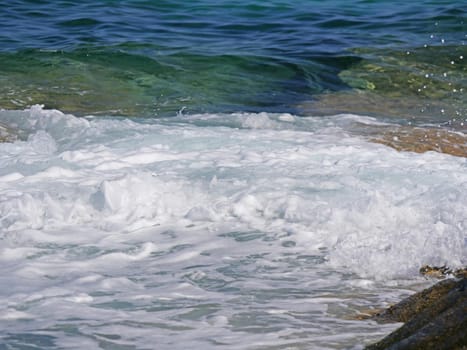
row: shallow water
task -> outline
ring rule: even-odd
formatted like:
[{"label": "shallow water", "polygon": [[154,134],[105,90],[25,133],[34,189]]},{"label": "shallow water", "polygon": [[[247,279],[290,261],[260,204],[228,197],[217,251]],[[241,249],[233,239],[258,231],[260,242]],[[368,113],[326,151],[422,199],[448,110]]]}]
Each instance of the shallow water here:
[{"label": "shallow water", "polygon": [[361,310],[386,306],[432,283],[417,274],[421,264],[465,266],[467,253],[467,158],[432,152],[421,153],[403,152],[370,141],[374,130],[407,130],[412,126],[442,128],[462,138],[465,132],[465,6],[463,2],[341,1],[258,1],[222,2],[139,1],[55,2],[15,0],[0,8],[3,19],[0,30],[0,138],[15,142],[0,143],[0,324],[0,349],[345,349],[360,349],[398,327],[354,319]]},{"label": "shallow water", "polygon": [[[465,16],[467,9],[463,1],[420,1],[416,3],[400,1],[300,1],[289,2],[245,0],[233,3],[198,0],[189,4],[181,1],[58,1],[52,2],[15,0],[2,7],[4,21],[0,25],[0,108],[20,109],[36,104],[80,115],[87,114],[142,116],[172,116],[182,109],[187,113],[238,112],[287,112],[300,115],[322,114],[324,106],[313,104],[330,94],[324,114],[356,112],[381,118],[403,116],[403,120],[441,123],[465,118],[466,34]],[[362,94],[376,94],[377,99],[370,104],[381,104],[381,100],[397,99],[381,109],[373,110],[358,97]],[[341,92],[349,92],[360,101],[360,109],[350,104],[336,105]]]}]

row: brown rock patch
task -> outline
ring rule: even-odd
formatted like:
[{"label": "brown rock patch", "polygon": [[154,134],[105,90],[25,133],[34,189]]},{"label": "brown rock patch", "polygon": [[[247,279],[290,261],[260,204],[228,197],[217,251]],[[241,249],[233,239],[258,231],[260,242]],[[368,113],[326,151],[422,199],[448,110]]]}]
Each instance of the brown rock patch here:
[{"label": "brown rock patch", "polygon": [[467,157],[467,135],[461,132],[455,132],[441,128],[399,127],[395,128],[388,129],[381,128],[381,134],[371,138],[372,142],[380,143],[393,148],[399,151],[407,151],[421,153],[429,151],[434,151],[460,157]]}]

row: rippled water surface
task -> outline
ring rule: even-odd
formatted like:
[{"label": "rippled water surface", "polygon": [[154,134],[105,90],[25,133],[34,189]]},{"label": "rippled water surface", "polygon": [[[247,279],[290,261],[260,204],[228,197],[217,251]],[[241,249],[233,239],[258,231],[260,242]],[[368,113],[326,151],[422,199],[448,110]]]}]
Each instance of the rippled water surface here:
[{"label": "rippled water surface", "polygon": [[[0,106],[6,108],[23,108],[37,103],[75,113],[159,116],[169,116],[183,109],[187,112],[278,112],[327,114],[331,111],[367,113],[378,116],[411,118],[441,122],[465,116],[466,25],[464,21],[467,9],[463,1],[426,1],[414,2],[392,1],[302,1],[283,2],[276,1],[196,1],[188,3],[177,1],[65,1],[47,2],[11,1],[1,9],[4,19],[0,25],[1,98]],[[360,108],[342,102],[342,93],[346,99],[358,99]],[[371,105],[381,105],[382,101],[388,101],[388,106],[374,110]]]}]

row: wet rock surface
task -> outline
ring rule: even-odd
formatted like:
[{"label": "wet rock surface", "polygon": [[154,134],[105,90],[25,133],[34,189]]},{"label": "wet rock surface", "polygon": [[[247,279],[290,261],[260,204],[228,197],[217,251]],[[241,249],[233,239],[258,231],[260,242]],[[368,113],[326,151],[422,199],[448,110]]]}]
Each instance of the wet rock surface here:
[{"label": "wet rock surface", "polygon": [[446,278],[448,276],[453,276],[459,278],[463,278],[463,277],[467,278],[467,267],[460,268],[456,269],[451,269],[445,265],[441,266],[436,266],[424,265],[419,270],[420,274],[428,277],[442,279]]},{"label": "wet rock surface", "polygon": [[[320,116],[350,113],[360,115],[376,117],[378,118],[383,117],[389,120],[399,121],[400,119],[409,120],[415,123],[428,123],[432,122],[441,123],[449,123],[458,126],[464,122],[462,115],[458,115],[456,106],[444,100],[424,100],[417,97],[409,95],[405,96],[387,96],[379,94],[372,90],[365,90],[353,89],[351,90],[327,93],[315,96],[309,101],[305,101],[299,104],[297,108],[301,113]],[[443,109],[444,113],[439,112]]]},{"label": "wet rock surface", "polygon": [[5,125],[0,123],[0,142],[12,142],[18,139],[18,135],[17,134],[14,130],[9,127]]},{"label": "wet rock surface", "polygon": [[420,153],[431,151],[439,152],[461,157],[467,157],[467,135],[461,132],[453,132],[445,129],[437,128],[398,127],[393,129],[381,130],[381,134],[371,138],[372,142],[380,143],[393,148],[399,151],[408,151]]},{"label": "wet rock surface", "polygon": [[371,142],[382,144],[400,151],[422,153],[430,151],[438,152],[460,157],[467,157],[467,128],[463,125],[450,125],[449,127],[423,126],[412,126],[408,125],[404,126],[392,124],[369,124],[362,122],[352,122],[347,126],[347,131],[356,136],[363,136]]},{"label": "wet rock surface", "polygon": [[404,325],[380,341],[364,348],[370,350],[390,349],[395,350],[411,349],[418,350],[437,349],[441,350],[454,349],[467,349],[467,278],[456,279],[447,279],[440,282],[431,287],[409,297],[397,304],[369,318],[381,323],[396,322],[404,322]]}]

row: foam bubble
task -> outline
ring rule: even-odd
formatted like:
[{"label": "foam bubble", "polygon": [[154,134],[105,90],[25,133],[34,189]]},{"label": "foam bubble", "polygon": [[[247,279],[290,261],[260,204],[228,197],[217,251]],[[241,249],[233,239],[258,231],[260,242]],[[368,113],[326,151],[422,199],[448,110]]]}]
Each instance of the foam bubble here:
[{"label": "foam bubble", "polygon": [[12,309],[7,309],[9,310],[4,310],[0,316],[0,319],[4,320],[13,321],[11,320],[31,319],[35,317],[31,314],[24,312]]},{"label": "foam bubble", "polygon": [[[122,342],[130,341],[141,347],[153,340],[169,345],[175,333],[182,344],[192,344],[193,339],[200,339],[197,345],[204,348],[208,339],[222,339],[228,347],[244,348],[246,344],[285,344],[312,338],[325,345],[338,329],[347,340],[359,333],[378,335],[382,326],[357,324],[338,318],[350,315],[355,305],[393,302],[408,292],[404,286],[418,280],[418,268],[424,264],[446,264],[454,268],[466,264],[467,173],[465,159],[432,152],[421,154],[397,151],[353,135],[354,122],[371,124],[373,119],[347,115],[318,118],[301,118],[289,115],[259,114],[202,115],[150,120],[80,118],[36,107],[25,111],[0,111],[0,123],[17,123],[29,136],[10,144],[0,144],[0,273],[2,285],[12,286],[1,291],[10,320],[25,318],[38,329],[59,329],[64,325],[78,329],[77,338],[93,339],[118,326]],[[266,342],[257,331],[271,325]],[[18,329],[28,332],[29,326],[20,325]]]},{"label": "foam bubble", "polygon": [[[267,232],[296,232],[295,239],[305,246],[324,246],[330,249],[330,262],[336,266],[344,266],[365,276],[391,276],[412,274],[421,263],[447,263],[458,267],[465,262],[464,223],[466,183],[464,160],[436,154],[420,155],[401,153],[345,135],[345,128],[350,116],[317,120],[309,118],[298,119],[290,115],[240,114],[229,116],[200,116],[215,125],[216,129],[192,125],[196,117],[178,118],[174,124],[165,119],[163,124],[112,120],[87,120],[34,106],[30,111],[16,113],[22,125],[29,125],[31,134],[27,142],[20,142],[17,146],[36,151],[28,157],[14,153],[5,162],[3,183],[15,181],[16,193],[5,187],[1,194],[2,227],[9,230],[60,228],[60,225],[91,225],[96,229],[129,231],[171,222],[219,224],[239,220],[245,227]],[[227,128],[230,117],[244,125],[264,131]],[[18,161],[28,165],[28,171],[18,173]],[[84,135],[88,139],[91,135],[96,139],[78,143]],[[60,153],[56,151],[72,144],[76,145]],[[224,119],[226,127],[219,128]]]}]

